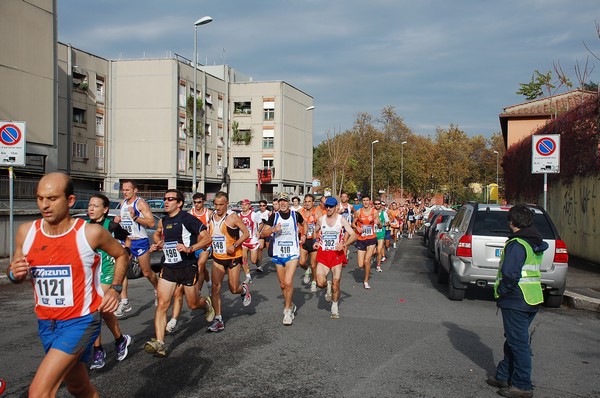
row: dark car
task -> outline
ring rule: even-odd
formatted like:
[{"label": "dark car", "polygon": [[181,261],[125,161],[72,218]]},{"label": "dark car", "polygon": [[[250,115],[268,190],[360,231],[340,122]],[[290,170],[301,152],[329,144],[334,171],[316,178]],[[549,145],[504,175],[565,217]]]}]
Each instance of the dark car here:
[{"label": "dark car", "polygon": [[427,232],[424,236],[425,244],[428,249],[428,255],[433,258],[435,253],[435,245],[436,237],[441,230],[444,226],[447,220],[453,217],[457,212],[453,210],[438,210],[434,215],[427,230]]}]

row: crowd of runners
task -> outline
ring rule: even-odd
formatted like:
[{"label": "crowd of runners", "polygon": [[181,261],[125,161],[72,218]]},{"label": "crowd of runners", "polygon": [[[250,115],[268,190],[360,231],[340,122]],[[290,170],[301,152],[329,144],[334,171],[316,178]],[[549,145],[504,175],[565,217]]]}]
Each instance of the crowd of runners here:
[{"label": "crowd of runners", "polygon": [[[286,192],[276,195],[270,211],[265,200],[260,200],[258,209],[252,209],[250,199],[243,200],[240,213],[230,210],[228,194],[220,191],[214,197],[214,210],[206,208],[206,196],[201,193],[194,194],[191,211],[184,211],[184,194],[176,189],[167,189],[164,195],[164,214],[157,224],[148,204],[140,197],[134,180],[122,181],[121,190],[123,196],[118,217],[108,220],[109,198],[99,193],[89,199],[87,222],[69,217],[69,210],[75,201],[72,181],[65,174],[51,173],[40,180],[36,197],[43,219],[22,225],[17,233],[14,261],[6,272],[13,283],[20,283],[30,275],[33,283],[40,335],[46,354],[30,388],[30,392],[56,392],[63,379],[71,393],[92,396],[96,393],[85,368],[98,369],[105,365],[106,357],[99,332],[102,318],[115,339],[116,361],[125,360],[133,337],[121,332],[118,319],[132,310],[127,287],[126,269],[131,257],[136,258],[144,276],[153,287],[155,311],[154,322],[155,336],[144,344],[144,351],[159,357],[166,356],[165,335],[176,330],[184,299],[191,310],[201,309],[208,324],[207,332],[223,332],[225,323],[221,309],[222,286],[226,275],[229,293],[239,296],[243,307],[251,303],[252,274],[261,273],[273,263],[283,298],[283,325],[292,325],[297,314],[293,299],[295,271],[299,265],[304,271],[301,281],[313,292],[324,289],[326,302],[331,303],[331,319],[340,318],[339,301],[342,270],[348,263],[350,245],[355,244],[357,251],[357,266],[364,271],[363,287],[369,290],[372,263],[379,273],[388,251],[397,248],[398,241],[404,237],[411,239],[423,221],[423,206],[419,203],[386,203],[378,198],[355,198],[352,205],[348,193],[316,199],[312,194],[291,198]],[[151,269],[150,252],[162,252],[162,266],[158,274]],[[206,295],[202,295],[204,282],[208,286]],[[155,228],[154,235],[147,234],[149,228]]]}]

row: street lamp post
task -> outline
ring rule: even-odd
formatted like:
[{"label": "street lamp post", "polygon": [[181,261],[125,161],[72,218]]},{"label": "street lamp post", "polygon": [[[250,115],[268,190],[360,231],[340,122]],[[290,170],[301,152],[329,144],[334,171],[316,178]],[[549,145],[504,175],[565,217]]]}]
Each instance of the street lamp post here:
[{"label": "street lamp post", "polygon": [[407,142],[408,141],[403,141],[401,144],[401,201],[403,201],[404,194],[403,185],[403,176],[404,172],[403,159],[403,150],[404,146]]},{"label": "street lamp post", "polygon": [[499,201],[499,152],[495,150],[493,152],[498,156],[496,156],[497,158],[496,177],[497,193],[497,197],[496,202],[498,205]]},{"label": "street lamp post", "polygon": [[370,192],[371,200],[374,200],[373,189],[374,168],[374,144],[378,143],[380,141],[378,140],[373,140],[371,144],[371,179]]},{"label": "street lamp post", "polygon": [[210,23],[213,19],[209,16],[205,16],[194,22],[194,58],[193,63],[194,73],[193,100],[193,180],[192,191],[195,193],[197,189],[197,65],[197,54],[197,27],[203,25]]},{"label": "street lamp post", "polygon": [[304,162],[303,191],[303,195],[307,195],[306,187],[307,173],[306,169],[307,157],[307,150],[306,148],[308,139],[307,122],[306,124],[307,115],[309,111],[313,111],[315,108],[315,106],[310,106],[305,109],[304,126],[305,139],[304,142]]}]

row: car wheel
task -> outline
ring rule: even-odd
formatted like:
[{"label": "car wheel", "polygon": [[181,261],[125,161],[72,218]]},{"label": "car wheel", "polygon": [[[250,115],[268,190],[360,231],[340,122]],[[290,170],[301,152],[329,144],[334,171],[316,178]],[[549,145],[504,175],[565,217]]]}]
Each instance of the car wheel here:
[{"label": "car wheel", "polygon": [[437,280],[439,284],[444,284],[448,282],[448,274],[444,267],[440,264],[440,265],[438,268]]},{"label": "car wheel", "polygon": [[452,269],[449,276],[448,287],[448,296],[450,300],[457,301],[462,301],[464,298],[466,289],[458,289],[454,287],[453,279],[454,275],[454,271]]},{"label": "car wheel", "polygon": [[129,266],[127,272],[127,278],[130,279],[136,279],[142,276],[142,271],[137,258],[132,258],[132,259],[129,264]]},{"label": "car wheel", "polygon": [[553,308],[558,308],[561,306],[563,299],[563,295],[552,295],[547,293],[545,296],[544,304],[546,307]]}]

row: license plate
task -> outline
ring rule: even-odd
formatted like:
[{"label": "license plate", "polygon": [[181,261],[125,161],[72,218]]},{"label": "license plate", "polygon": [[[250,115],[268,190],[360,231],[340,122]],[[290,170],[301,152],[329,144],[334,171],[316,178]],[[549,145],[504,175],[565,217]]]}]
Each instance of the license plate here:
[{"label": "license plate", "polygon": [[502,251],[502,249],[495,249],[495,256],[497,257],[501,257]]}]

